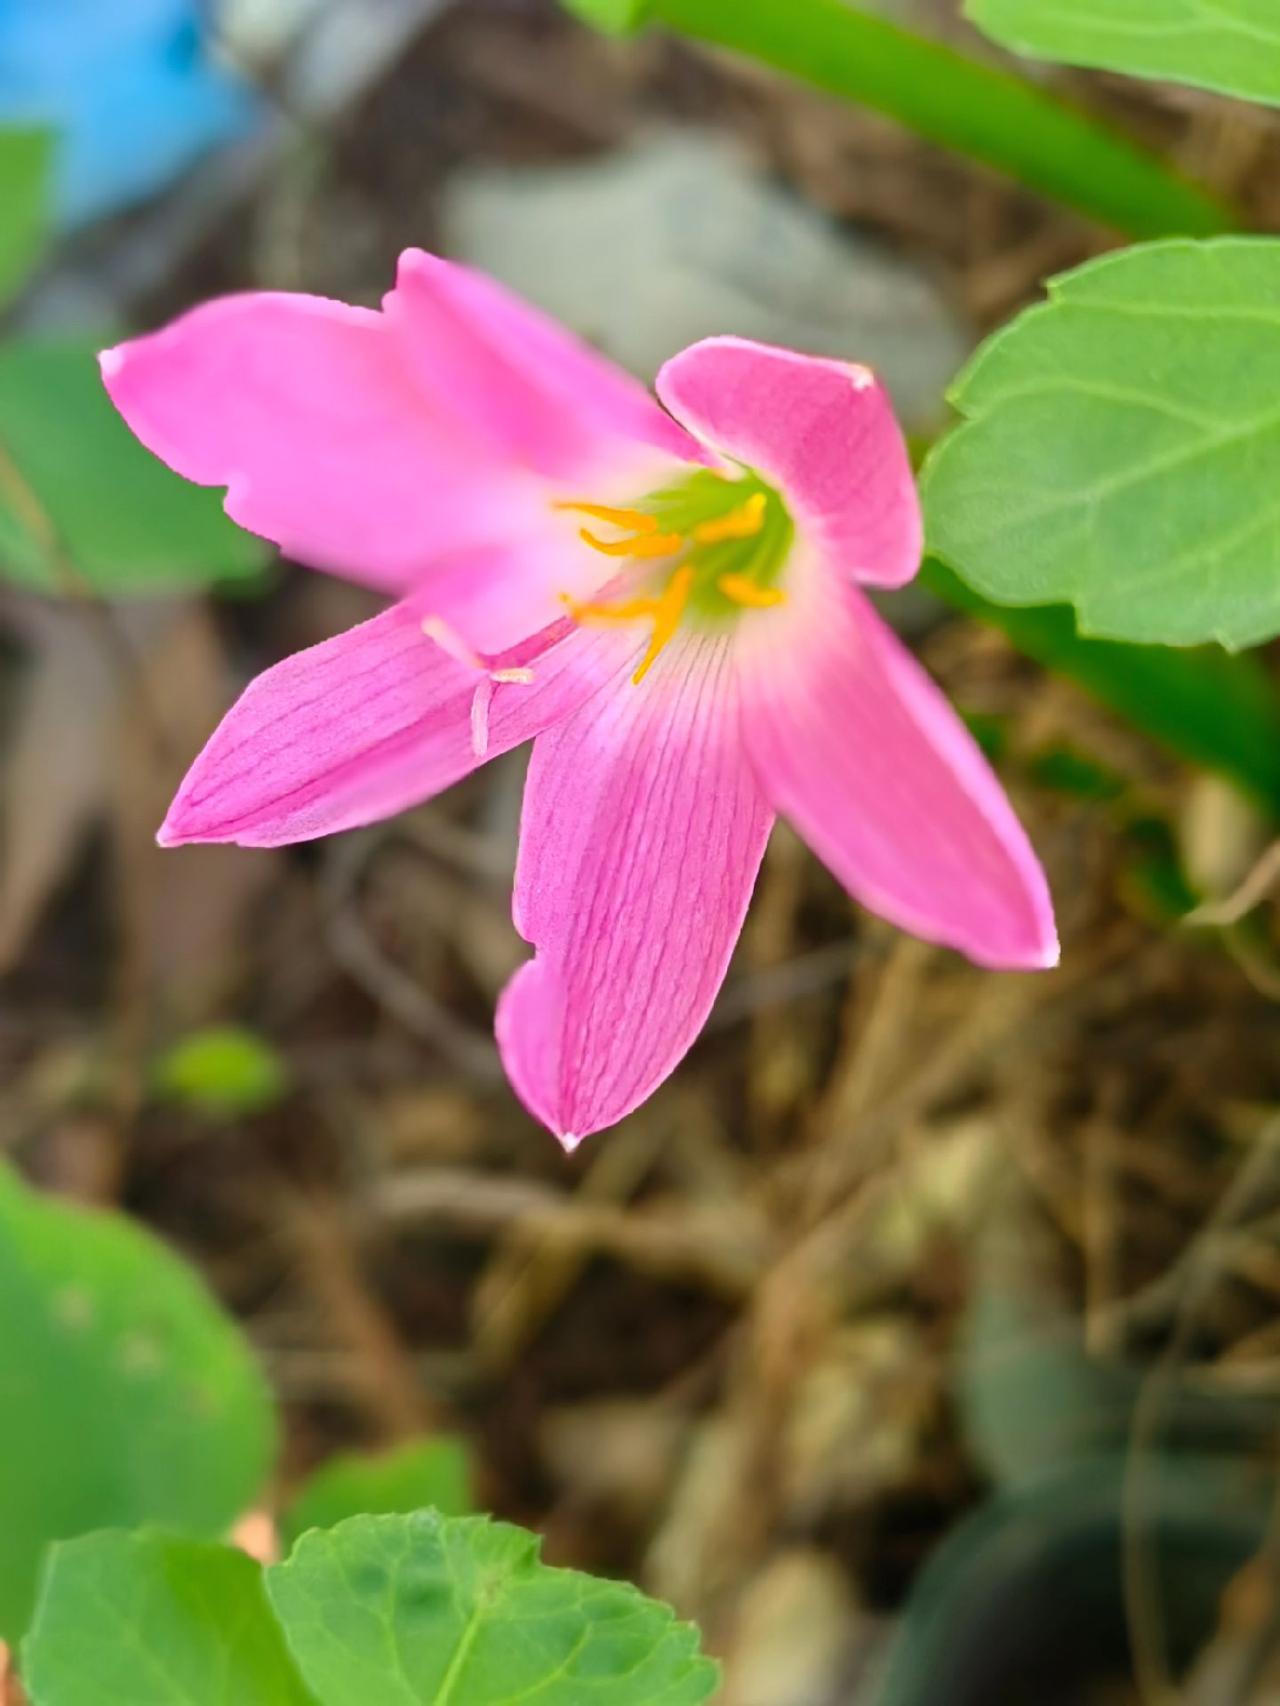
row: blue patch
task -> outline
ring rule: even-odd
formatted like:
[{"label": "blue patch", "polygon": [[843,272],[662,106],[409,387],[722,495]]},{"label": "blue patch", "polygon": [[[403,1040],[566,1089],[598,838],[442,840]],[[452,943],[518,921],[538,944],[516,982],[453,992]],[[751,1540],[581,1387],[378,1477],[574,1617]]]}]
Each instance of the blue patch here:
[{"label": "blue patch", "polygon": [[59,223],[70,226],[120,209],[158,192],[209,150],[252,131],[261,111],[250,86],[211,61],[206,50],[204,13],[197,0],[0,0],[0,125],[44,125],[60,133],[55,169],[55,211]]}]

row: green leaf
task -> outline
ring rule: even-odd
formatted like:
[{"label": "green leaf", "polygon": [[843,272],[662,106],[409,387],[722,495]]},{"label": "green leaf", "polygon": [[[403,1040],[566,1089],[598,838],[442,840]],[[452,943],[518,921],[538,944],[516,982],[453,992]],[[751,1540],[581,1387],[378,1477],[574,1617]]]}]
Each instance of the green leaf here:
[{"label": "green leaf", "polygon": [[1191,184],[1154,155],[1109,126],[1024,79],[962,55],[944,43],[918,36],[850,0],[652,0],[652,18],[687,36],[741,54],[846,99],[879,110],[928,140],[982,162],[1102,223],[1134,237],[1201,236],[1234,228],[1239,222],[1207,192]]},{"label": "green leaf", "polygon": [[274,1451],[274,1415],[263,1379],[242,1338],[189,1268],[147,1233],[118,1216],[75,1208],[29,1191],[8,1169],[0,1168],[0,1577],[0,1637],[13,1641],[25,1628],[40,1559],[49,1543],[100,1528],[156,1521],[208,1536],[221,1533],[258,1494]]},{"label": "green leaf", "polygon": [[0,574],[46,592],[72,593],[88,587],[105,594],[153,593],[257,575],[268,555],[263,543],[237,528],[223,513],[219,494],[183,481],[141,446],[118,416],[101,383],[94,347],[87,343],[25,341],[0,347]]},{"label": "green leaf", "polygon": [[670,1610],[629,1587],[541,1564],[535,1535],[480,1517],[446,1519],[433,1512],[356,1518],[330,1531],[305,1534],[288,1561],[267,1571],[268,1590],[300,1671],[323,1706],[498,1706],[517,1700],[531,1706],[694,1706],[708,1697],[718,1681],[715,1664],[699,1655],[696,1630],[676,1622]]},{"label": "green leaf", "polygon": [[1226,776],[1280,819],[1280,697],[1265,666],[1251,656],[1231,657],[1215,647],[1178,650],[1080,637],[1071,611],[1063,606],[1021,609],[992,604],[967,586],[935,559],[928,559],[922,571],[922,582],[953,606],[1001,629],[1017,649],[1053,672],[1068,677],[1180,757]]},{"label": "green leaf", "polygon": [[652,10],[653,0],[564,0],[567,9],[591,25],[609,34],[628,34],[640,28]]},{"label": "green leaf", "polygon": [[447,1436],[414,1441],[380,1454],[350,1454],[329,1460],[306,1484],[281,1520],[281,1530],[289,1543],[310,1528],[330,1528],[356,1515],[408,1513],[430,1506],[445,1516],[461,1516],[473,1512],[470,1455],[464,1442]]},{"label": "green leaf", "polygon": [[1223,239],[1206,243],[1178,241],[1123,251],[1053,281],[1048,302],[1030,310],[984,345],[951,394],[965,423],[943,440],[926,463],[922,483],[931,547],[971,586],[999,604],[1069,603],[1075,606],[1083,634],[1179,646],[1214,640],[1234,649],[1280,633],[1280,240]]},{"label": "green leaf", "polygon": [[242,1117],[263,1111],[279,1102],[288,1090],[288,1070],[278,1053],[252,1031],[233,1026],[205,1028],[183,1038],[164,1054],[155,1066],[154,1083],[158,1095],[182,1102],[214,1118]]},{"label": "green leaf", "polygon": [[51,1554],[34,1623],[23,1649],[25,1679],[34,1706],[308,1706],[312,1699],[297,1675],[264,1591],[261,1566],[235,1549],[151,1532],[128,1534],[107,1531],[58,1545]]},{"label": "green leaf", "polygon": [[47,237],[47,195],[54,137],[46,130],[0,129],[0,307],[14,295],[42,255]]},{"label": "green leaf", "polygon": [[1274,0],[968,0],[966,12],[977,26],[1012,50],[1074,65],[1101,68],[1141,77],[1169,79],[1258,101],[1280,104],[1280,14]]}]

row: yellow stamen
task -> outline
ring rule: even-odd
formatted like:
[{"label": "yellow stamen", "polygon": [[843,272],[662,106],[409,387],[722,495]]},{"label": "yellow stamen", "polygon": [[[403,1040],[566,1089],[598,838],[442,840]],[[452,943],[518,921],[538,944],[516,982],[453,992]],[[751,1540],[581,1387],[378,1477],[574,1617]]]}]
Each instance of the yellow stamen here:
[{"label": "yellow stamen", "polygon": [[605,604],[588,602],[580,603],[568,594],[561,594],[561,600],[566,606],[573,619],[578,622],[603,623],[624,622],[655,615],[659,608],[659,601],[651,597],[641,597],[619,603]]},{"label": "yellow stamen", "polygon": [[764,525],[767,503],[766,495],[757,492],[741,507],[721,517],[698,525],[692,534],[698,544],[710,544],[750,538],[760,533]]},{"label": "yellow stamen", "polygon": [[762,586],[743,575],[735,573],[725,573],[718,578],[717,585],[720,592],[734,604],[747,608],[760,609],[778,606],[786,602],[786,594],[781,588]]},{"label": "yellow stamen", "polygon": [[680,549],[684,542],[680,534],[651,534],[643,536],[635,536],[616,541],[603,541],[586,529],[579,531],[582,540],[596,550],[608,556],[648,559],[670,556]]},{"label": "yellow stamen", "polygon": [[654,614],[654,627],[648,648],[632,679],[635,685],[639,685],[660,654],[676,633],[694,582],[695,572],[692,565],[685,564],[675,571],[657,602],[657,608]]},{"label": "yellow stamen", "polygon": [[630,528],[641,535],[658,531],[659,525],[657,518],[650,513],[634,509],[616,508],[588,503],[558,502],[553,507],[557,509],[585,515],[597,520],[624,528]]}]

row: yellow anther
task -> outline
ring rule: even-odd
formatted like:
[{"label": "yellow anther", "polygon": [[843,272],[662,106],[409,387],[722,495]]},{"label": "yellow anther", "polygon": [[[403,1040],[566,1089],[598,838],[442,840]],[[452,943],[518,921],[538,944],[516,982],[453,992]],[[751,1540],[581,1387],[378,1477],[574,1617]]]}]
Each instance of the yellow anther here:
[{"label": "yellow anther", "polygon": [[659,524],[657,518],[650,513],[634,509],[616,508],[588,503],[558,502],[553,507],[557,509],[585,515],[597,520],[624,528],[629,528],[640,534],[658,532]]},{"label": "yellow anther", "polygon": [[657,602],[657,608],[654,614],[654,629],[646,652],[632,679],[634,684],[639,685],[660,654],[676,633],[693,586],[695,573],[693,566],[685,564],[675,571]]},{"label": "yellow anther", "polygon": [[562,600],[574,621],[590,623],[606,623],[625,622],[656,615],[660,601],[651,597],[642,597],[614,604],[580,603],[568,594],[560,594]]},{"label": "yellow anther", "polygon": [[[677,632],[696,589],[704,581],[715,583],[724,599],[746,609],[764,609],[785,603],[786,595],[779,589],[760,583],[774,556],[767,534],[770,499],[764,490],[756,490],[733,508],[695,524],[691,515],[685,532],[676,532],[658,513],[586,503],[560,502],[554,508],[577,513],[618,532],[619,537],[602,537],[590,527],[579,527],[581,541],[606,557],[646,564],[627,575],[633,594],[615,601],[606,591],[597,601],[580,601],[569,593],[559,595],[572,620],[582,624],[651,623],[650,638],[632,678],[639,685]],[[743,549],[704,553],[703,548],[753,541]],[[698,509],[716,508],[697,487]],[[660,592],[653,591],[655,573],[666,580]],[[731,487],[723,495],[729,504],[736,502]],[[736,559],[747,572],[736,572],[729,567]],[[655,571],[646,565],[669,560]]]},{"label": "yellow anther", "polygon": [[716,583],[719,591],[734,604],[747,608],[761,609],[773,607],[786,603],[786,593],[777,587],[765,587],[743,575],[735,573],[725,573],[719,577]]},{"label": "yellow anther", "polygon": [[586,529],[580,531],[581,539],[594,549],[608,556],[653,559],[670,556],[682,547],[684,541],[682,535],[656,533],[626,538],[616,541],[603,541]]},{"label": "yellow anther", "polygon": [[693,537],[698,544],[709,544],[751,538],[761,532],[765,520],[767,500],[763,493],[756,493],[746,503],[722,517],[701,524],[694,528]]}]

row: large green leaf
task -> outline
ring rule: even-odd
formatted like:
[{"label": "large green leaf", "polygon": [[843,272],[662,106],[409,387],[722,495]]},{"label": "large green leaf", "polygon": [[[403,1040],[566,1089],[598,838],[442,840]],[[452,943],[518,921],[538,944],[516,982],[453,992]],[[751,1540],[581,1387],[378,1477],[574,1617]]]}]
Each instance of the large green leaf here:
[{"label": "large green leaf", "polygon": [[931,547],[969,584],[999,604],[1073,603],[1082,632],[1116,639],[1182,645],[1213,640],[1234,648],[1280,633],[1280,240],[1222,239],[1204,243],[1177,241],[1122,251],[1052,282],[1048,300],[990,339],[958,382],[951,399],[966,421],[934,449],[922,481]]},{"label": "large green leaf", "polygon": [[296,1672],[264,1592],[261,1566],[229,1547],[152,1532],[129,1534],[107,1531],[57,1545],[51,1554],[35,1619],[23,1650],[25,1680],[34,1706],[307,1706],[311,1699]]},{"label": "large green leaf", "polygon": [[0,574],[48,592],[70,593],[87,587],[109,595],[150,592],[254,575],[266,560],[266,547],[225,517],[219,494],[179,479],[138,443],[115,411],[101,383],[94,347],[87,343],[31,341],[0,347]]},{"label": "large green leaf", "polygon": [[47,236],[47,195],[53,138],[46,130],[0,129],[0,307],[11,297],[40,258]]},{"label": "large green leaf", "polygon": [[696,1632],[636,1589],[541,1564],[535,1535],[479,1517],[446,1519],[433,1512],[360,1518],[302,1537],[289,1560],[267,1572],[268,1590],[301,1673],[323,1706],[510,1706],[693,1706],[707,1698],[717,1682],[716,1666],[699,1655]]},{"label": "large green leaf", "polygon": [[1251,99],[1280,105],[1280,10],[1273,0],[967,0],[966,12],[981,29],[1012,50],[1071,64],[1102,68],[1143,77],[1170,79]]},{"label": "large green leaf", "polygon": [[121,1217],[80,1209],[37,1195],[0,1167],[0,1638],[15,1640],[27,1622],[39,1561],[50,1542],[104,1527],[160,1522],[209,1536],[220,1533],[260,1491],[274,1448],[274,1415],[262,1377],[244,1341],[189,1268],[153,1238]]},{"label": "large green leaf", "polygon": [[310,1528],[330,1528],[356,1515],[407,1513],[430,1506],[445,1516],[462,1516],[476,1509],[471,1490],[471,1458],[463,1440],[447,1436],[416,1440],[380,1454],[347,1454],[331,1459],[312,1476],[280,1520],[282,1532],[290,1542]]}]

